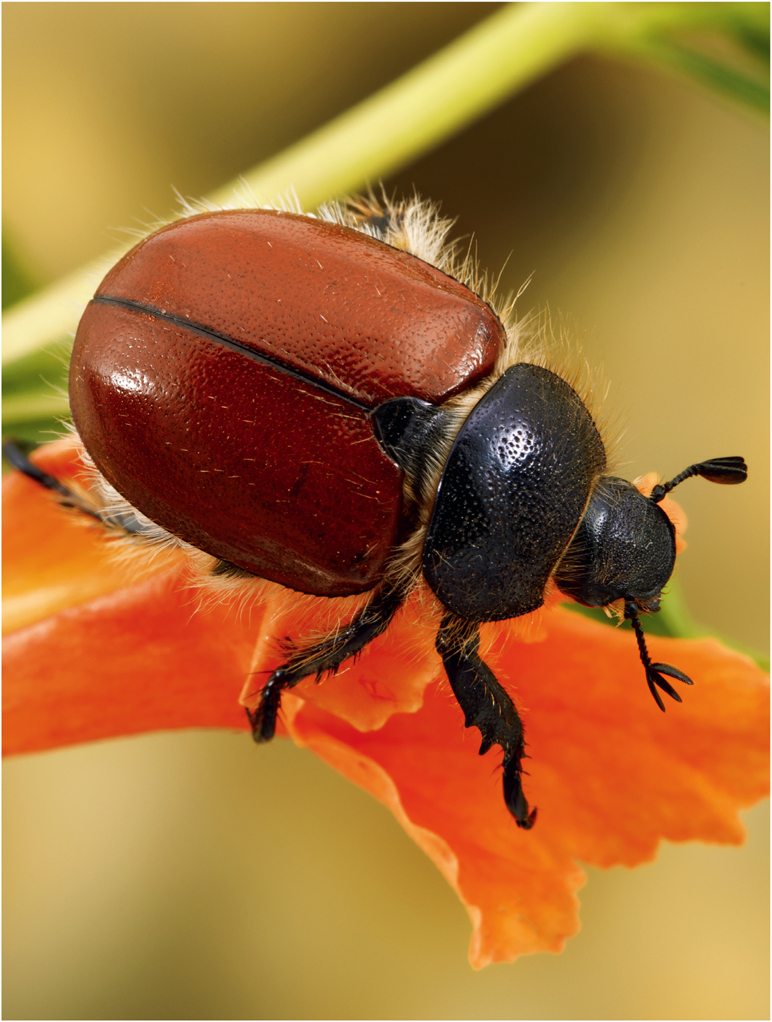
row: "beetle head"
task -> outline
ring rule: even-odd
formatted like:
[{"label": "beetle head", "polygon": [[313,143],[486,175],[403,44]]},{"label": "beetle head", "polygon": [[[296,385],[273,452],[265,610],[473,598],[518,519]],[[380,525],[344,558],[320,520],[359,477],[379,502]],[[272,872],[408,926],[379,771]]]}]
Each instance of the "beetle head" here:
[{"label": "beetle head", "polygon": [[661,592],[672,573],[675,561],[675,529],[658,504],[673,488],[691,476],[700,476],[721,485],[742,483],[748,475],[743,458],[730,457],[714,459],[693,465],[667,483],[656,486],[648,498],[628,481],[614,477],[602,477],[597,481],[579,526],[554,576],[555,581],[561,591],[583,605],[591,607],[606,606],[623,599],[629,611],[631,604],[643,611],[653,612],[659,609]]},{"label": "beetle head", "polygon": [[675,531],[673,525],[659,506],[622,478],[604,477],[596,485],[580,524],[554,577],[560,590],[581,604],[591,607],[606,606],[620,599],[633,600],[641,610],[656,611],[659,607],[661,590],[670,578],[675,562]]}]

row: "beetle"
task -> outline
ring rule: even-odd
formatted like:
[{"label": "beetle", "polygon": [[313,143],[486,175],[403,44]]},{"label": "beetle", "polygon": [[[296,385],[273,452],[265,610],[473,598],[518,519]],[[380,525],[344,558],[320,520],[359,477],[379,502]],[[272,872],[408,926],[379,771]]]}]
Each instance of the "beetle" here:
[{"label": "beetle", "polygon": [[466,725],[480,729],[482,755],[496,743],[503,751],[503,798],[518,827],[528,830],[536,820],[522,789],[523,726],[514,702],[479,655],[479,624],[520,617],[539,609],[551,587],[584,606],[614,608],[631,622],[649,690],[664,711],[660,690],[681,701],[668,678],[693,684],[678,668],[650,660],[638,615],[656,612],[675,563],[675,529],[659,504],[667,493],[691,475],[730,485],[748,475],[742,457],[717,458],[695,464],[645,497],[632,483],[608,474],[606,448],[592,413],[575,387],[540,356],[527,355],[517,326],[444,241],[449,225],[419,199],[399,204],[369,197],[323,207],[315,216],[275,208],[205,211],[164,226],[135,246],[104,278],[80,321],[72,354],[69,392],[74,422],[87,456],[100,475],[102,497],[95,505],[36,468],[13,444],[6,449],[14,463],[69,504],[135,540],[183,542],[211,555],[211,576],[247,582],[259,577],[319,598],[371,594],[352,620],[322,639],[296,648],[268,678],[255,709],[246,709],[256,742],[273,738],[283,693],[307,676],[332,672],[385,631],[415,585],[423,578],[443,609],[435,644]]}]

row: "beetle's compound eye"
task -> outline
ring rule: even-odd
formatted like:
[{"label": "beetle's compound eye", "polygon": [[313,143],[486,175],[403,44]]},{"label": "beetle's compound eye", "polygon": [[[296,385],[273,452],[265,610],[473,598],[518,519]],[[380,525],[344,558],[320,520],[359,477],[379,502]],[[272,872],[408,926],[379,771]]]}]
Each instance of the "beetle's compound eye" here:
[{"label": "beetle's compound eye", "polygon": [[657,610],[662,589],[670,577],[675,563],[675,531],[673,525],[658,505],[645,497],[627,480],[606,476],[598,482],[579,527],[554,577],[560,590],[581,604],[592,607],[605,606],[619,599],[634,600],[643,610]]}]

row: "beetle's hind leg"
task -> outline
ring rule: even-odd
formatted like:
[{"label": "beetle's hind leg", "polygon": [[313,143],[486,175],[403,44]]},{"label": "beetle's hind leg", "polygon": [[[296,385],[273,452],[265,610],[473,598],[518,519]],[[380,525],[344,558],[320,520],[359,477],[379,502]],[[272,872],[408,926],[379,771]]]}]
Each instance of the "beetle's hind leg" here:
[{"label": "beetle's hind leg", "polygon": [[29,459],[28,454],[20,442],[12,439],[3,441],[2,448],[3,455],[12,467],[25,475],[44,488],[56,494],[60,504],[64,507],[74,509],[95,519],[101,521],[98,511],[87,503],[82,497],[67,487],[56,477],[42,470]]},{"label": "beetle's hind leg", "polygon": [[90,517],[112,531],[114,535],[125,535],[147,539],[148,527],[133,514],[108,510],[91,502],[85,497],[65,485],[56,477],[44,471],[32,462],[20,442],[12,439],[3,441],[2,452],[7,461],[16,469],[55,495],[61,507]]},{"label": "beetle's hind leg", "polygon": [[309,675],[334,671],[346,660],[357,654],[374,639],[385,631],[407,595],[404,587],[384,585],[371,601],[349,624],[318,643],[298,650],[283,664],[272,673],[261,693],[259,704],[254,711],[246,710],[255,742],[266,742],[273,739],[282,691],[293,687]]},{"label": "beetle's hind leg", "polygon": [[454,694],[464,714],[466,727],[476,726],[480,730],[482,741],[479,753],[484,755],[494,743],[500,745],[504,753],[503,768],[504,800],[518,826],[526,830],[532,827],[536,817],[536,809],[530,810],[522,789],[521,776],[521,761],[525,754],[523,726],[516,708],[508,694],[479,655],[479,624],[447,615],[442,622],[436,638],[436,647],[441,657]]}]

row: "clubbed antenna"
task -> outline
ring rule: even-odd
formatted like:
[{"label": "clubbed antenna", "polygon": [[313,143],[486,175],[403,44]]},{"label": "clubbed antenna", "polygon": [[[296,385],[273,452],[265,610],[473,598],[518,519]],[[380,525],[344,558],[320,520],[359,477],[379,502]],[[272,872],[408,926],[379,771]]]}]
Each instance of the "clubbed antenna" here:
[{"label": "clubbed antenna", "polygon": [[689,685],[694,684],[687,676],[677,669],[664,663],[652,663],[647,648],[635,603],[628,599],[625,603],[624,617],[630,620],[636,636],[640,658],[645,670],[649,689],[660,709],[664,712],[665,706],[657,689],[661,689],[678,702],[682,702],[681,697],[663,675],[666,675]]},{"label": "clubbed antenna", "polygon": [[654,503],[658,503],[673,489],[682,482],[693,476],[700,476],[714,483],[729,485],[739,484],[745,481],[747,477],[747,467],[743,458],[737,456],[712,459],[692,465],[668,482],[664,484],[658,484],[652,491],[650,498]]}]

